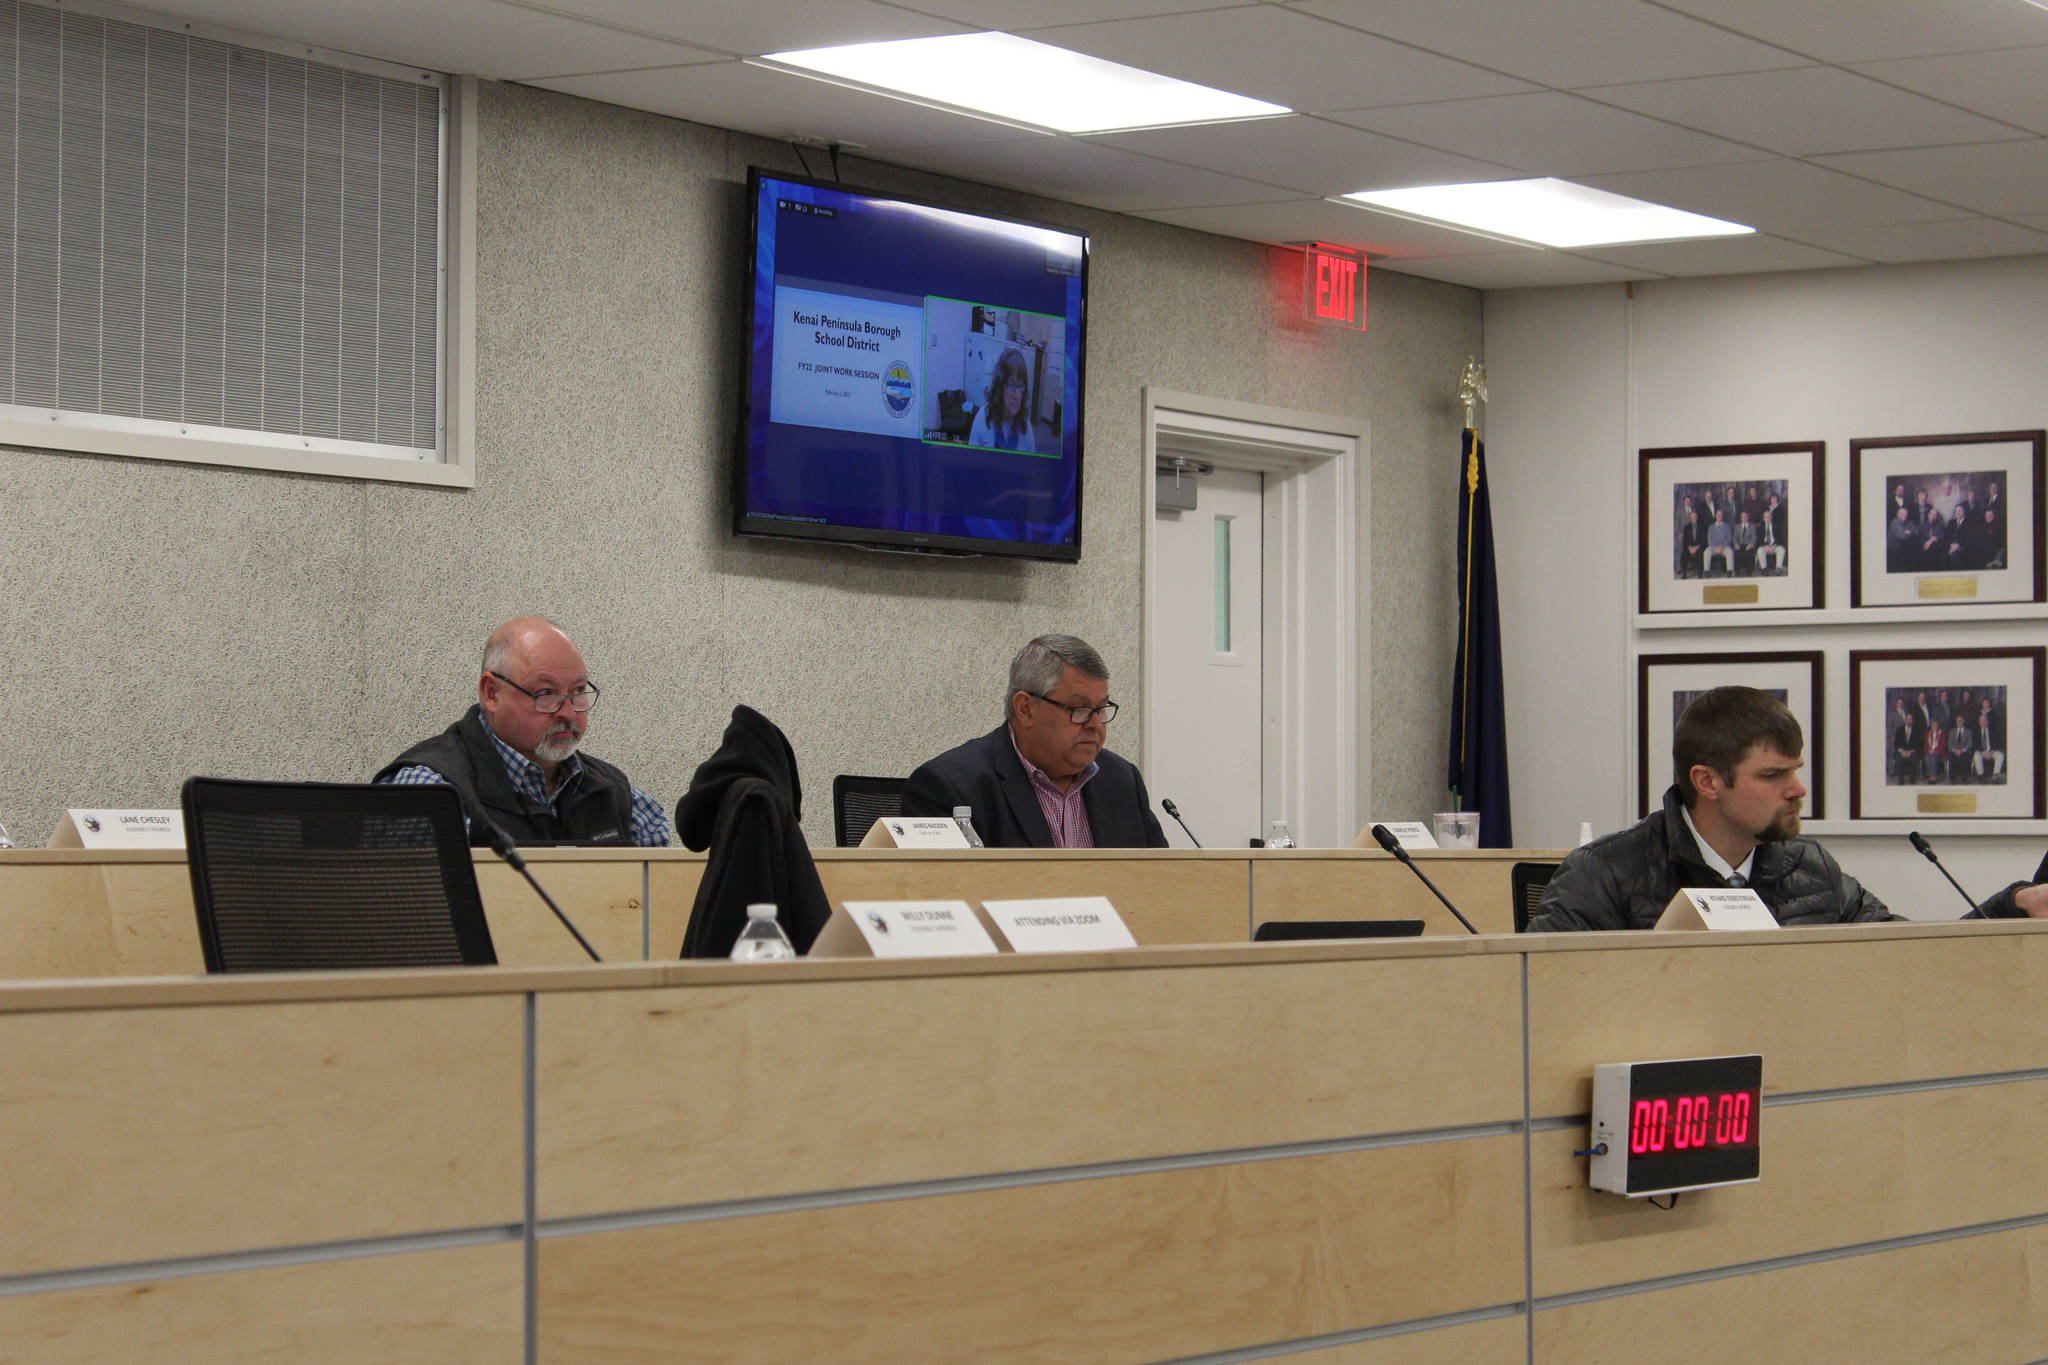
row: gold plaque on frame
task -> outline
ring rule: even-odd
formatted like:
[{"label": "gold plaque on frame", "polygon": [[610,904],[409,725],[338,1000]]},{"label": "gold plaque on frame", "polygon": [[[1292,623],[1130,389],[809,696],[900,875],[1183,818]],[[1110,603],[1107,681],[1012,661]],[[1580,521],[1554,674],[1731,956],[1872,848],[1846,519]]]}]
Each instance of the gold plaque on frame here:
[{"label": "gold plaque on frame", "polygon": [[1922,814],[1964,815],[1976,813],[1978,804],[1976,794],[1965,792],[1948,793],[1920,793],[1917,797],[1917,811]]},{"label": "gold plaque on frame", "polygon": [[1916,581],[1917,596],[1924,600],[1947,600],[1976,598],[1979,594],[1978,578],[1973,577],[1950,577],[1946,578],[1924,578]]},{"label": "gold plaque on frame", "polygon": [[1712,585],[1703,587],[1703,604],[1708,606],[1754,604],[1759,601],[1758,585],[1750,583]]}]

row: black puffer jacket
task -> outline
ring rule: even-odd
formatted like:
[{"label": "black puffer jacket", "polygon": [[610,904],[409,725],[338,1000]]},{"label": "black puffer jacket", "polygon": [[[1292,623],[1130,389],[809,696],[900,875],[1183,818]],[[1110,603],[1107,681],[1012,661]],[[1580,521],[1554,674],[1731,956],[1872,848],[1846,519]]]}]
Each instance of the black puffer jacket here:
[{"label": "black puffer jacket", "polygon": [[[1663,809],[1633,826],[1569,853],[1548,885],[1528,931],[1651,929],[1680,888],[1721,887],[1724,880],[1707,866],[1682,815],[1682,805],[1675,785],[1665,793]],[[1816,841],[1799,838],[1756,847],[1749,882],[1782,925],[1795,926],[1899,919],[1879,899],[1850,877]],[[1966,917],[2012,917],[2021,913],[2011,901],[2015,883]]]},{"label": "black puffer jacket", "polygon": [[800,954],[805,953],[832,913],[799,825],[801,790],[793,748],[777,726],[752,708],[736,705],[719,749],[699,766],[676,810],[676,831],[687,848],[710,851],[682,948],[682,957],[726,957],[747,920],[747,905],[758,901],[776,903],[781,925]]}]

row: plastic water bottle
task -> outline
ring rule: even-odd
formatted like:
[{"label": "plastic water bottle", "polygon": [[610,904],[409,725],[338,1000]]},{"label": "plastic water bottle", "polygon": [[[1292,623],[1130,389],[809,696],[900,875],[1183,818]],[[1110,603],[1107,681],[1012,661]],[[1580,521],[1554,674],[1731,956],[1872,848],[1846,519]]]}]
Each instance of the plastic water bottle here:
[{"label": "plastic water bottle", "polygon": [[962,833],[968,846],[974,849],[985,849],[985,844],[974,827],[970,806],[955,806],[952,811],[952,818]]},{"label": "plastic water bottle", "polygon": [[1266,842],[1266,847],[1272,849],[1294,849],[1297,845],[1284,819],[1276,819],[1272,823]]},{"label": "plastic water bottle", "polygon": [[737,939],[730,955],[733,961],[792,959],[798,955],[777,920],[777,907],[771,903],[758,903],[747,906],[748,921]]},{"label": "plastic water bottle", "polygon": [[1580,828],[1578,846],[1584,846],[1591,843],[1595,837],[1591,821],[1581,821]]}]

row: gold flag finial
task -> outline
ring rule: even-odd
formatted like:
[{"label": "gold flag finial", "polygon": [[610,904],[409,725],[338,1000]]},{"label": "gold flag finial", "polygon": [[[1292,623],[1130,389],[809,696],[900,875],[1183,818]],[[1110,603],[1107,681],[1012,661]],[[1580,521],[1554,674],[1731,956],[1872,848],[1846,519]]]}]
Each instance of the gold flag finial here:
[{"label": "gold flag finial", "polygon": [[1458,398],[1464,409],[1465,428],[1476,431],[1476,406],[1488,401],[1486,368],[1473,357],[1468,355],[1458,379]]}]

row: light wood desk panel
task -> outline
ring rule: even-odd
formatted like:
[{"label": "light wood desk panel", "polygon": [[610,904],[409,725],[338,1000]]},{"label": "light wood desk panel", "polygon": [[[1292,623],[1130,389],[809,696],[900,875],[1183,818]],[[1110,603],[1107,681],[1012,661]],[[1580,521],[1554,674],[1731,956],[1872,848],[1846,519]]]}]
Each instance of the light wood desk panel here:
[{"label": "light wood desk panel", "polygon": [[[1543,1365],[1615,1365],[1632,1360],[2030,1360],[2045,1357],[2043,1228],[1983,1233],[1874,1253],[1864,1243],[2040,1216],[2048,1175],[2037,1151],[2046,1081],[2009,1081],[1766,1105],[1763,1185],[1685,1196],[1671,1214],[1583,1191],[1582,1132],[1539,1130],[1527,1186],[1519,1131],[1439,1132],[1358,1151],[1260,1147],[1322,1133],[1393,1133],[1520,1116],[1523,1067],[1561,1103],[1593,1061],[1732,1050],[1759,1032],[1772,1093],[2048,1067],[2031,1019],[2044,925],[1821,929],[1752,936],[1550,936],[1395,943],[1158,948],[1057,958],[620,966],[0,984],[0,1276],[83,1271],[170,1256],[233,1255],[192,1275],[89,1287],[0,1283],[0,1357],[24,1361],[314,1358],[323,1332],[365,1359],[496,1359],[500,1313],[445,1307],[475,1293],[503,1303],[503,1271],[463,1269],[519,1243],[425,1252],[409,1235],[498,1233],[521,1225],[525,1126],[536,1131],[544,1219],[581,1207],[622,1213],[621,1225],[539,1225],[540,1359],[930,1360],[935,1341],[954,1359],[1150,1362],[1517,1303],[1525,1291],[1620,1290],[1536,1315]],[[1520,1315],[1307,1352],[1314,1365],[1513,1358]],[[1837,1259],[1651,1290],[1643,1278],[1843,1248]],[[671,1222],[674,1204],[787,1189],[828,1193],[808,1206],[726,1204]],[[1650,1027],[1632,1004],[1709,988],[1726,1002]],[[539,1051],[537,1113],[527,1113],[519,1054],[529,1006]],[[949,1178],[873,1200],[849,1185]],[[1531,1052],[1520,1029],[1524,972],[1533,992]],[[437,1336],[369,1336],[382,1320]],[[1524,1257],[1523,1198],[1532,1211],[1534,1266]],[[1102,1166],[1183,1153],[1191,1164]]]},{"label": "light wood desk panel", "polygon": [[[659,991],[548,994],[537,1001],[538,1189],[543,1218],[1506,1121],[1520,1116],[1519,1007],[1514,959],[1475,954],[1414,960],[1089,971],[1053,970]],[[819,1134],[819,1112],[836,1116],[830,1140]]]},{"label": "light wood desk panel", "polygon": [[647,850],[648,904],[647,957],[653,961],[678,960],[691,911],[707,861],[707,856],[678,849]]},{"label": "light wood desk panel", "polygon": [[1149,1362],[1512,1302],[1521,1296],[1520,1258],[1498,1254],[1521,1237],[1521,1138],[1501,1136],[548,1238],[539,1244],[540,1357],[552,1365],[713,1360],[740,1365],[832,1360],[837,1365],[961,1358],[987,1365]]},{"label": "light wood desk panel", "polygon": [[[205,971],[187,865],[182,851],[20,851],[0,852],[0,979],[79,979],[113,976],[196,975]],[[608,960],[641,960],[643,883],[648,865],[641,850],[536,849],[527,855],[534,873]],[[506,965],[568,964],[588,959],[519,875],[487,851],[476,853],[479,886],[499,960]],[[683,854],[668,876],[669,887],[686,877],[691,896],[703,856]]]},{"label": "light wood desk panel", "polygon": [[[848,900],[998,899],[1090,895],[1108,896],[1140,944],[1237,943],[1249,941],[1248,871],[1244,855],[1156,850],[1017,850],[939,851],[818,848],[810,850],[828,899],[836,905]],[[704,867],[704,856],[654,852],[649,871],[658,884],[651,893],[650,935],[654,959],[672,958],[678,953]]]},{"label": "light wood desk panel", "polygon": [[1276,1358],[1273,1365],[1528,1365],[1527,1319],[1519,1313],[1511,1316],[1290,1354]]},{"label": "light wood desk panel", "polygon": [[0,1275],[519,1221],[522,1215],[523,1010],[517,996],[500,997],[0,1014],[0,1171],[7,1232],[0,1240]]},{"label": "light wood desk panel", "polygon": [[1763,1143],[1761,1183],[1686,1193],[1670,1211],[1586,1188],[1587,1160],[1570,1154],[1587,1143],[1583,1127],[1532,1135],[1532,1225],[1538,1297],[1997,1221],[2048,1210],[2048,1080],[1899,1093],[1836,1101],[1765,1106],[1759,1130]]},{"label": "light wood desk panel", "polygon": [[820,850],[814,855],[828,896],[836,904],[846,900],[947,899],[985,900],[1102,895],[1111,901],[1140,945],[1248,942],[1250,937],[1246,859],[1240,855],[1118,850],[952,852]]},{"label": "light wood desk panel", "polygon": [[[830,899],[989,899],[1100,894],[1112,899],[1140,944],[1237,943],[1250,939],[1255,893],[1258,918],[1422,917],[1432,935],[1464,932],[1399,864],[1381,853],[1148,850],[929,852],[822,849],[812,851]],[[204,969],[182,852],[24,851],[0,852],[0,979],[189,975]],[[536,876],[609,961],[676,958],[706,858],[681,849],[534,849],[526,856]],[[500,963],[513,966],[577,963],[583,952],[521,878],[487,851],[476,853],[479,884]],[[1507,867],[1523,853],[1420,854],[1434,877],[1483,929],[1509,930]]]},{"label": "light wood desk panel", "polygon": [[0,1296],[0,1359],[44,1365],[106,1365],[110,1362],[204,1362],[208,1365],[361,1365],[365,1362],[460,1362],[464,1365],[519,1365],[523,1358],[523,1249],[517,1242],[149,1280],[85,1288]]},{"label": "light wood desk panel", "polygon": [[189,975],[204,971],[185,860],[181,852],[136,854],[41,853],[0,851],[0,971],[9,979],[140,975]]},{"label": "light wood desk panel", "polygon": [[[1255,853],[1251,864],[1254,919],[1424,919],[1426,935],[1464,935],[1467,931],[1408,869],[1384,851],[1295,850]],[[1514,931],[1510,870],[1517,861],[1557,861],[1563,854],[1546,850],[1481,850],[1414,853],[1415,862],[1483,934],[1510,934]]]},{"label": "light wood desk panel", "polygon": [[[2024,921],[1989,924],[1894,925],[1782,930],[1770,934],[1688,935],[1698,941],[1674,948],[1651,946],[1667,936],[1619,933],[1534,936],[1582,941],[1562,951],[1529,950],[1531,1112],[1538,1117],[1581,1113],[1589,1109],[1592,1068],[1601,1062],[1762,1052],[1766,1094],[2021,1070],[2045,1063],[2036,1030],[2017,1023],[2035,1017],[2048,989],[2048,923]],[[1622,951],[1583,951],[1610,944]]]},{"label": "light wood desk panel", "polygon": [[[818,848],[811,852],[829,901],[836,905],[847,900],[999,899],[1089,895],[1107,895],[1141,945],[1247,942],[1250,935],[1248,866],[1243,854],[1140,850],[1018,850],[940,851]],[[657,852],[649,865],[660,884],[651,894],[650,932],[654,959],[676,956],[703,870],[703,854],[692,863]]]},{"label": "light wood desk panel", "polygon": [[[643,873],[647,865],[638,853],[595,860],[585,858],[542,861],[539,849],[528,855],[529,870],[576,924],[605,961],[638,961],[643,957]],[[518,872],[492,857],[488,860],[477,858],[478,882],[499,963],[513,966],[588,961],[582,949]]]},{"label": "light wood desk panel", "polygon": [[2029,1363],[2048,1357],[2048,1292],[2041,1269],[2048,1264],[2048,1228],[2034,1227],[1683,1285],[1666,1290],[1600,1299],[1537,1313],[1534,1324],[1535,1365],[1652,1361],[1660,1365],[1726,1365],[1730,1362],[1798,1362],[1802,1365],[1925,1365],[1932,1361]]}]

